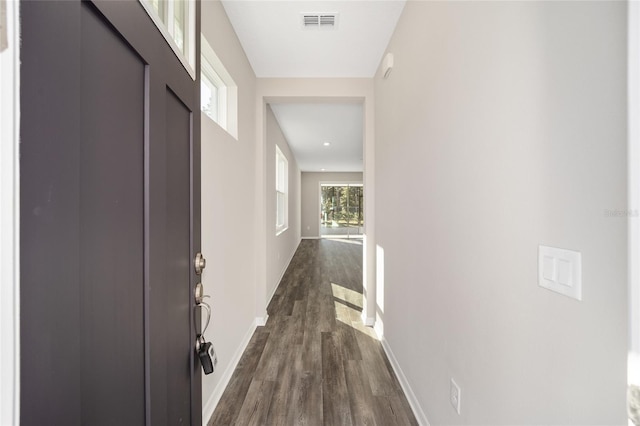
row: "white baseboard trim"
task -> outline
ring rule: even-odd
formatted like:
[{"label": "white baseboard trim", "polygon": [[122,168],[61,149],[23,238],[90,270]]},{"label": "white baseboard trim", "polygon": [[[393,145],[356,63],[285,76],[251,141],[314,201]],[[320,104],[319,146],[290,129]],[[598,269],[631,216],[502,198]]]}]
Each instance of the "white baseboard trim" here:
[{"label": "white baseboard trim", "polygon": [[[267,299],[265,307],[265,311],[267,309],[278,288],[284,272],[283,272],[281,277],[279,278],[277,283],[271,291],[271,292]],[[288,262],[287,265],[288,267]],[[286,272],[286,267],[285,270]]]},{"label": "white baseboard trim", "polygon": [[384,337],[384,335],[383,322],[379,320],[377,321],[375,321],[375,324],[373,325],[373,329],[381,342]]},{"label": "white baseboard trim", "polygon": [[[302,239],[301,238],[293,251],[290,253],[288,261],[285,264],[279,275],[278,279],[267,300],[265,308],[269,305],[278,288],[283,277],[293,258],[299,246]],[[265,322],[266,324],[266,317]]]},{"label": "white baseboard trim", "polygon": [[256,326],[265,326],[268,320],[269,316],[266,312],[264,317],[256,317],[255,322]]},{"label": "white baseboard trim", "polygon": [[431,426],[426,415],[422,409],[409,383],[391,349],[383,335],[380,340],[384,350],[405,394],[413,412],[418,422],[421,426]]},{"label": "white baseboard trim", "polygon": [[307,240],[320,239],[320,237],[316,236],[312,237],[301,237],[302,240]]},{"label": "white baseboard trim", "polygon": [[361,318],[363,322],[364,325],[370,327],[374,327],[375,323],[375,317],[367,317],[365,313],[363,312],[361,316]]},{"label": "white baseboard trim", "polygon": [[203,426],[205,426],[211,418],[239,362],[252,337],[258,323],[258,318],[256,318],[247,331],[240,343],[227,368],[223,373],[219,382],[206,402],[203,406],[203,414],[202,416]]}]

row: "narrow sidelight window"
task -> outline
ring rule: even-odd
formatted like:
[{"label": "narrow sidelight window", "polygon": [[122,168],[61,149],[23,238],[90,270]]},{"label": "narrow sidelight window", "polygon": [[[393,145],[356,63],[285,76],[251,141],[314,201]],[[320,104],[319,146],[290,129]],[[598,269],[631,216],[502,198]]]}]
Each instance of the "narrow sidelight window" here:
[{"label": "narrow sidelight window", "polygon": [[221,61],[215,53],[205,37],[201,34],[201,109],[204,114],[215,122],[237,140],[238,139],[237,124],[237,86],[224,66]]},{"label": "narrow sidelight window", "polygon": [[276,179],[276,236],[286,230],[288,226],[288,201],[287,197],[288,183],[288,161],[278,146],[276,144],[276,165],[275,169]]}]

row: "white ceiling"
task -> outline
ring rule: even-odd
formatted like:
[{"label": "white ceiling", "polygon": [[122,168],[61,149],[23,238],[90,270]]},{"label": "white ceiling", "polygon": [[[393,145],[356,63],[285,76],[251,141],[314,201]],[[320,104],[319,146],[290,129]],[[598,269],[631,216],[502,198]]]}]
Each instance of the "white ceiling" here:
[{"label": "white ceiling", "polygon": [[[404,0],[290,1],[268,0],[223,0],[222,3],[257,77],[373,77],[405,4]],[[302,25],[302,13],[338,13],[338,26],[332,30],[305,30]]]},{"label": "white ceiling", "polygon": [[[270,105],[295,157],[301,171],[338,171],[343,172],[363,170],[363,109],[362,104],[305,104],[284,103]],[[330,146],[323,146],[324,142],[331,142]]]},{"label": "white ceiling", "polygon": [[[255,73],[258,78],[278,77],[285,78],[341,78],[352,77],[368,78],[373,77],[405,4],[405,0],[347,0],[337,1],[273,0],[221,0]],[[273,104],[272,109],[302,171],[363,171],[363,114],[362,104]],[[302,14],[337,14],[337,28],[328,30],[305,29],[302,24]],[[325,141],[332,142],[330,147],[322,146]]]}]

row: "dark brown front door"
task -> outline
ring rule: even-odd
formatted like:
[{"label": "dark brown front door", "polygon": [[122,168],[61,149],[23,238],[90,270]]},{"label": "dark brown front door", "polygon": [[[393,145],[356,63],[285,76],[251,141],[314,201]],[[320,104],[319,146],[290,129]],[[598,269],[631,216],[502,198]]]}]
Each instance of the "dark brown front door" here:
[{"label": "dark brown front door", "polygon": [[21,308],[21,423],[25,425],[155,425],[201,424],[200,366],[194,358],[193,257],[200,247],[199,164],[199,82],[192,80],[138,1],[27,1],[21,3],[22,48],[21,61]]}]

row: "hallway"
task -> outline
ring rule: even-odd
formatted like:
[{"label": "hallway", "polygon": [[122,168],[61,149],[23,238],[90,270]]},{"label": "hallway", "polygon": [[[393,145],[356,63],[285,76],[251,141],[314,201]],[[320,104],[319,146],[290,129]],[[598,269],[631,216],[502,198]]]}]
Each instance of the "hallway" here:
[{"label": "hallway", "polygon": [[265,327],[258,327],[242,357],[208,425],[417,425],[416,421],[398,382],[372,329],[363,326],[360,316],[362,304],[362,247],[359,243],[320,239],[316,240],[302,240],[268,308],[269,319]]}]

